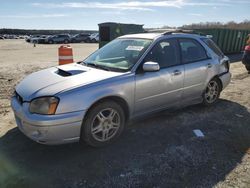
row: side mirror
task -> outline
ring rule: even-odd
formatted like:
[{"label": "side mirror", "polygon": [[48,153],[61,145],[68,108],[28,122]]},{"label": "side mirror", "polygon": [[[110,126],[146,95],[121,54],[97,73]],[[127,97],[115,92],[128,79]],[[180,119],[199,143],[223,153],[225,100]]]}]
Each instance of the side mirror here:
[{"label": "side mirror", "polygon": [[160,69],[160,67],[158,63],[156,62],[145,62],[143,65],[143,70],[146,72],[153,72],[161,70]]}]

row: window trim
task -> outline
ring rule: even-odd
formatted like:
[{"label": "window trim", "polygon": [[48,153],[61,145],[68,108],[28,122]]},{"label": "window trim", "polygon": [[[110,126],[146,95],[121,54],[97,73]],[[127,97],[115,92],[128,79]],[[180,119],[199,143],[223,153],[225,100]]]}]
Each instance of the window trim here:
[{"label": "window trim", "polygon": [[[178,42],[179,51],[180,55],[180,60],[181,64],[186,65],[184,64],[189,64],[198,62],[207,60],[212,59],[212,58],[208,56],[208,53],[206,49],[197,39],[185,37],[180,37],[180,38],[176,38]],[[204,51],[205,51],[206,58],[201,59],[192,61],[184,62],[182,58],[182,52],[180,42],[181,39],[189,40],[194,41],[199,44]]]},{"label": "window trim", "polygon": [[[224,54],[218,46],[212,39],[208,38],[202,38],[201,41],[214,53],[219,57],[223,57],[224,55]],[[211,41],[212,43],[212,47],[210,47],[208,43],[205,41]],[[216,51],[217,49],[218,53]],[[214,48],[216,49],[213,49]]]},{"label": "window trim", "polygon": [[[155,43],[150,49],[143,59],[140,64],[137,68],[136,72],[139,72],[137,73],[142,72],[138,69],[141,69],[143,65],[145,62],[145,58],[147,57],[148,53],[150,53],[153,48],[158,44],[165,41],[173,40],[176,46],[177,60],[178,64],[174,65],[172,65],[164,67],[160,67],[160,68],[159,72],[160,70],[164,70],[164,69],[176,66],[178,66],[182,65],[180,53],[178,43],[177,38],[164,38],[160,40]],[[158,61],[157,63],[159,63]]]}]

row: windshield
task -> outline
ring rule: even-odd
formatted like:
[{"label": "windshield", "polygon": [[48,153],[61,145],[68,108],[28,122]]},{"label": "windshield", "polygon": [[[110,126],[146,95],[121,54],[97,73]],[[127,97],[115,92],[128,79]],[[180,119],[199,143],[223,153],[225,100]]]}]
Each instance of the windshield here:
[{"label": "windshield", "polygon": [[99,67],[101,66],[107,68],[111,69],[109,70],[127,71],[131,69],[139,59],[152,42],[152,40],[148,39],[117,39],[109,43],[88,57],[84,62],[87,65],[94,65]]}]

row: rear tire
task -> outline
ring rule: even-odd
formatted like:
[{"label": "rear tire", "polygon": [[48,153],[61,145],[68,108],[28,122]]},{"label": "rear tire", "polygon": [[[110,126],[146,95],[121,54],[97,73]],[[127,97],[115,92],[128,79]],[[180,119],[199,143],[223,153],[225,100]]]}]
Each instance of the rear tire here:
[{"label": "rear tire", "polygon": [[91,108],[82,124],[81,136],[81,140],[84,140],[87,144],[92,146],[95,147],[101,147],[109,144],[113,142],[120,136],[123,131],[125,124],[125,115],[124,111],[120,105],[113,101],[109,100],[96,104],[94,107]]},{"label": "rear tire", "polygon": [[210,80],[203,94],[203,105],[208,106],[210,106],[216,103],[218,100],[219,99],[222,88],[221,84],[218,78],[212,78],[214,79]]},{"label": "rear tire", "polygon": [[48,42],[49,44],[53,44],[55,42],[53,40],[49,40]]}]

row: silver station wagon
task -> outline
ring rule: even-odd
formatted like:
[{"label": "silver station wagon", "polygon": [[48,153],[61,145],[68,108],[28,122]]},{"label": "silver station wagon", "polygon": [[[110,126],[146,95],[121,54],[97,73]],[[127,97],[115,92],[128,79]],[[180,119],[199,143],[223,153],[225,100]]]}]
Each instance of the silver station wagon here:
[{"label": "silver station wagon", "polygon": [[204,36],[177,31],[175,32],[134,34],[120,37],[114,40],[92,54],[82,62],[64,65],[50,68],[36,72],[28,76],[17,85],[11,102],[17,125],[23,133],[34,141],[44,144],[61,144],[83,140],[91,146],[103,146],[112,142],[118,138],[122,132],[127,121],[137,117],[172,107],[180,107],[192,104],[202,103],[208,106],[214,104],[218,99],[222,90],[229,84],[231,77],[229,70],[229,60],[214,43],[211,39]]}]

